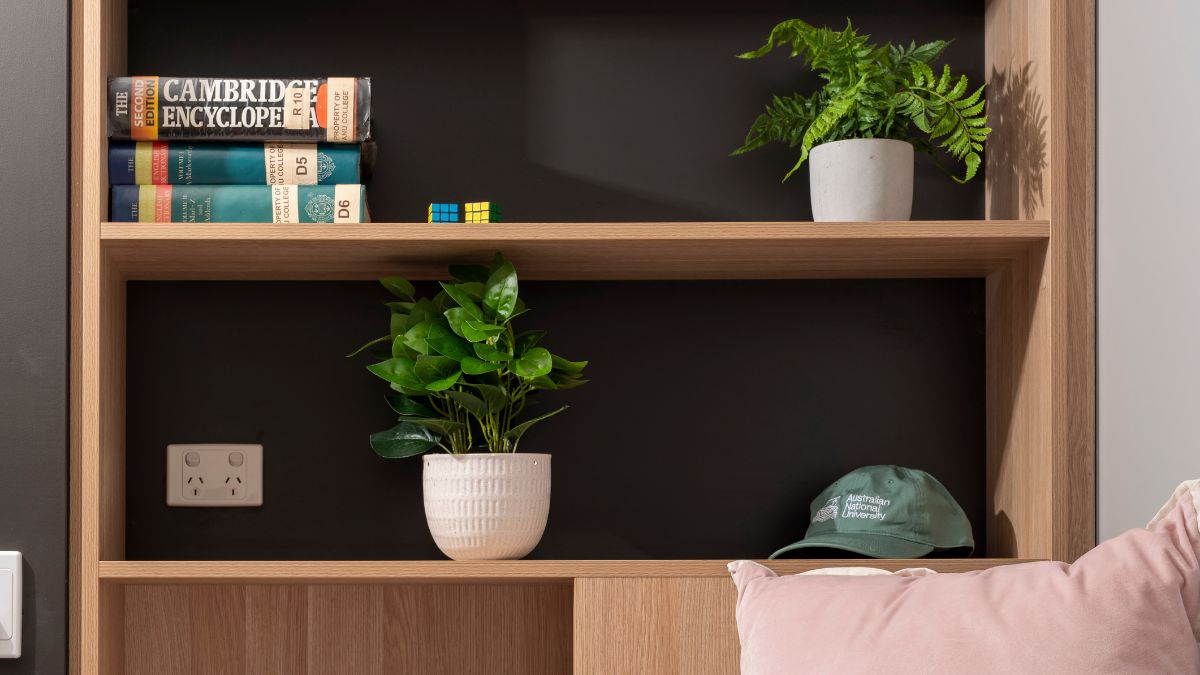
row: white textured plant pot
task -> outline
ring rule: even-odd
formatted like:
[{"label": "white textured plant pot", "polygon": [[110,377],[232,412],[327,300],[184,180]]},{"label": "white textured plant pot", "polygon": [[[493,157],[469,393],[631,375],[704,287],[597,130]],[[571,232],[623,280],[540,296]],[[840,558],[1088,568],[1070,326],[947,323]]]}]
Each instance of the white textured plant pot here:
[{"label": "white textured plant pot", "polygon": [[530,553],[541,540],[548,517],[551,482],[550,455],[529,453],[487,454],[428,454],[424,456],[423,483],[425,512],[429,529],[439,549],[453,560],[480,560],[519,559]]},{"label": "white textured plant pot", "polygon": [[871,221],[901,221],[910,219],[913,193],[914,148],[909,142],[890,139],[850,139],[817,145],[810,153],[810,190],[814,220],[820,222]]}]

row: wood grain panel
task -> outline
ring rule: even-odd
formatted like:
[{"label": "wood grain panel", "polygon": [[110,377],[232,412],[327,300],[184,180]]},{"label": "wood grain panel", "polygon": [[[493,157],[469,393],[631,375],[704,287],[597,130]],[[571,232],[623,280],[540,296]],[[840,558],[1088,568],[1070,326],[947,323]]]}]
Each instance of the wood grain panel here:
[{"label": "wood grain panel", "polygon": [[308,592],[305,586],[250,585],[244,587],[245,599],[246,635],[245,640],[246,672],[258,675],[293,675],[308,672],[307,636]]},{"label": "wood grain panel", "polygon": [[360,279],[398,273],[415,279],[444,277],[447,261],[485,261],[502,249],[527,279],[699,279],[914,276],[925,277],[983,276],[1033,245],[1043,244],[1049,231],[1045,222],[956,221],[952,222],[860,223],[508,223],[487,226],[402,223],[343,226],[314,225],[296,226],[231,224],[171,225],[109,223],[102,228],[105,252],[129,279]]},{"label": "wood grain panel", "polygon": [[1043,282],[1046,271],[1045,251],[1019,259],[987,278],[987,404],[988,416],[986,476],[989,511],[987,527],[987,549],[991,555],[1034,556],[1050,557],[1053,550],[1054,522],[1047,514],[1054,487],[1048,467],[1054,450],[1051,432],[1053,424],[1049,399],[1051,371],[1049,291]]},{"label": "wood grain panel", "polygon": [[987,0],[985,14],[985,59],[987,111],[993,132],[988,140],[985,156],[985,215],[991,219],[1023,218],[1042,219],[1050,218],[1049,183],[1051,155],[1050,100],[1051,58],[1050,5],[1055,0]]},{"label": "wood grain panel", "polygon": [[103,360],[109,353],[103,337],[111,327],[112,310],[105,307],[101,288],[105,279],[100,246],[100,223],[107,213],[106,134],[106,75],[124,72],[126,48],[126,6],[124,0],[73,0],[71,6],[71,250],[70,443],[71,461],[70,512],[71,534],[69,583],[71,596],[69,665],[71,672],[89,675],[123,670],[123,621],[113,621],[122,604],[107,591],[102,592],[97,566],[99,559],[119,555],[120,526],[114,524],[113,512],[104,501],[109,487],[106,478],[112,479],[101,450],[105,442],[121,435],[118,419],[124,412],[119,406],[102,407],[103,395],[107,393]]},{"label": "wood grain panel", "polygon": [[[314,586],[309,588],[307,635],[309,672],[333,675],[383,675],[383,587],[367,585],[346,585],[342,586]],[[394,637],[389,630],[389,640]]]},{"label": "wood grain panel", "polygon": [[1054,488],[1050,511],[1054,519],[1054,544],[1050,555],[1056,559],[1073,560],[1096,544],[1095,468],[1096,412],[1095,364],[1095,0],[1058,0],[1052,4],[1051,24],[1052,30],[1051,127],[1053,170],[1051,176],[1051,260],[1053,384],[1052,402],[1054,458],[1051,468]]},{"label": "wood grain panel", "polygon": [[[102,577],[109,583],[193,584],[212,583],[353,583],[402,581],[406,583],[568,583],[574,578],[604,577],[728,577],[727,560],[680,560],[444,561],[103,561],[100,565]],[[965,558],[961,559],[917,559],[871,560],[870,566],[891,570],[913,567],[928,567],[940,572],[962,572],[1028,561],[1019,559]],[[792,574],[819,568],[863,565],[862,559],[832,559],[828,560],[781,560],[759,561],[780,574]]]},{"label": "wood grain panel", "polygon": [[568,674],[571,668],[571,588],[563,585],[450,585],[385,587],[385,623],[391,636],[384,650],[384,672],[406,675],[442,672],[466,675],[523,675],[527,673]]},{"label": "wood grain panel", "polygon": [[246,671],[246,646],[247,640],[246,599],[244,589],[225,585],[188,588],[188,604],[190,609],[191,629],[189,640],[191,651],[191,671],[211,675],[241,675]]},{"label": "wood grain panel", "polygon": [[325,585],[148,584],[127,587],[124,599],[126,673],[166,675],[360,675],[454,673],[458,675],[563,675],[571,670],[571,586],[561,584]]},{"label": "wood grain panel", "polygon": [[723,578],[603,578],[576,580],[575,609],[575,675],[737,675],[739,650],[734,615],[736,593],[732,582],[727,575]]},{"label": "wood grain panel", "polygon": [[127,588],[125,592],[125,674],[130,675],[190,675],[195,672],[192,665],[193,647],[193,615],[190,609],[190,589],[183,586],[148,586]]}]

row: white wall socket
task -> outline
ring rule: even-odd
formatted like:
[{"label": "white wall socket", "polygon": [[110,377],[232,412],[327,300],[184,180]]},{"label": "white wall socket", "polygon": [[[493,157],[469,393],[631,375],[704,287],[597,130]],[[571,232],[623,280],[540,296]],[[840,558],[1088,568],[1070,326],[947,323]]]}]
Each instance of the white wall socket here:
[{"label": "white wall socket", "polygon": [[262,485],[263,447],[257,444],[172,444],[167,446],[167,504],[171,506],[196,507],[245,507],[262,505]]},{"label": "white wall socket", "polygon": [[21,657],[22,594],[22,556],[20,552],[0,551],[0,659]]}]

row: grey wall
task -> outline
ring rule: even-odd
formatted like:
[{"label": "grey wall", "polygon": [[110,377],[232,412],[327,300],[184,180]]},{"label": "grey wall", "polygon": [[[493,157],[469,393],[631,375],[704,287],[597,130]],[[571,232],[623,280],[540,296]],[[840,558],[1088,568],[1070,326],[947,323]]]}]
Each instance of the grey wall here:
[{"label": "grey wall", "polygon": [[21,551],[26,555],[23,658],[0,661],[0,674],[66,673],[67,513],[68,148],[69,28],[67,0],[3,0],[0,4],[0,549]]},{"label": "grey wall", "polygon": [[1200,44],[1194,37],[1200,26],[1200,5],[1193,0],[1156,0],[1152,2],[1098,0],[1098,377],[1099,411],[1098,469],[1099,533],[1101,539],[1145,524],[1181,480],[1200,477],[1200,282],[1200,216],[1195,207],[1200,194],[1200,139],[1193,127],[1200,100]]}]

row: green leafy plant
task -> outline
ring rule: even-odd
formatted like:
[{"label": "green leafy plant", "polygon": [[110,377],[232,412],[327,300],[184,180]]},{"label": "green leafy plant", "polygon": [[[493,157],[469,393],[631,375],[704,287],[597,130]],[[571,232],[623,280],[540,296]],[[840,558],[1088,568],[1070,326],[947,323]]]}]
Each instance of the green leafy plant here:
[{"label": "green leafy plant", "polygon": [[348,356],[386,347],[391,356],[366,368],[391,385],[387,403],[400,418],[396,427],[371,435],[370,444],[377,454],[390,458],[415,456],[437,447],[458,455],[474,448],[477,435],[492,453],[515,452],[524,433],[534,425],[565,410],[567,406],[521,420],[530,396],[539,391],[569,389],[585,383],[582,374],[587,362],[566,360],[539,345],[546,331],[515,331],[512,320],[528,311],[518,293],[518,276],[514,266],[498,253],[490,266],[450,265],[451,282],[443,282],[436,296],[418,298],[412,284],[396,276],[379,280],[398,300],[386,303],[390,313],[388,334],[367,343]]},{"label": "green leafy plant", "polygon": [[743,59],[759,58],[782,46],[791,45],[791,57],[803,57],[804,63],[826,81],[822,88],[811,95],[795,94],[775,97],[750,128],[743,145],[731,154],[738,155],[776,141],[800,148],[800,157],[783,179],[789,178],[806,160],[813,146],[843,139],[872,138],[898,139],[912,143],[916,149],[936,156],[936,150],[942,150],[965,165],[964,177],[952,176],[961,184],[977,174],[985,141],[990,132],[984,110],[983,85],[971,92],[966,75],[955,78],[947,64],[938,75],[931,65],[950,43],[941,40],[905,46],[871,44],[869,35],[859,35],[849,22],[843,31],[815,27],[795,18],[776,24],[762,48],[739,55]]}]

